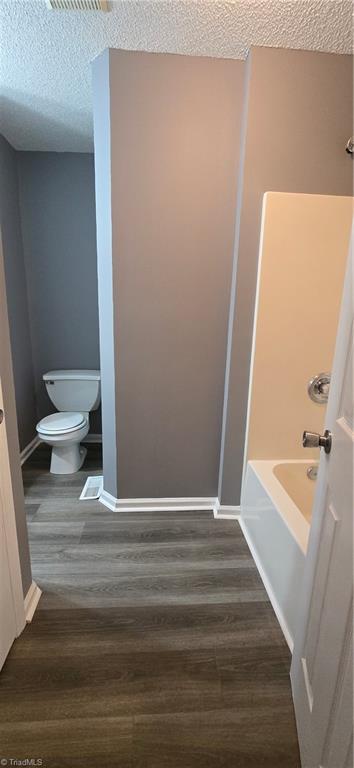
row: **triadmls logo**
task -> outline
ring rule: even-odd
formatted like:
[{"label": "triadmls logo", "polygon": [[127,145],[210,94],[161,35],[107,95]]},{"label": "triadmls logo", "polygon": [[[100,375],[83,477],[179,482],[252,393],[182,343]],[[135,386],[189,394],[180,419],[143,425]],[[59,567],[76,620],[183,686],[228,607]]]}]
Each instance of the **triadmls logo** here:
[{"label": "triadmls logo", "polygon": [[39,767],[44,765],[44,762],[42,758],[26,758],[22,759],[14,758],[0,758],[0,766],[30,766]]}]

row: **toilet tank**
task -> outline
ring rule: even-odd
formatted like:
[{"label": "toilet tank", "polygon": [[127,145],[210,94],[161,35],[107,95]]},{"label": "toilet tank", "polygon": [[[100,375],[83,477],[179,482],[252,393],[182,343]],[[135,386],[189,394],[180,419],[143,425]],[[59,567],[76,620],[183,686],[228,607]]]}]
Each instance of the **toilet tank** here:
[{"label": "toilet tank", "polygon": [[100,402],[100,371],[96,370],[55,370],[44,373],[43,378],[48,394],[52,402],[58,411],[76,411],[89,412],[97,409]]}]

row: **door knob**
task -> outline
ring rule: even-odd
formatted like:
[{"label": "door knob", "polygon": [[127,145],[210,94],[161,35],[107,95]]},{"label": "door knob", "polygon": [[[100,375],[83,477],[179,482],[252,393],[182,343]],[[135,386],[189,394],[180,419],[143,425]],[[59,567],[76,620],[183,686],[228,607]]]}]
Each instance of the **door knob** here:
[{"label": "door knob", "polygon": [[316,403],[322,404],[327,403],[329,391],[331,375],[330,373],[319,373],[309,381],[307,389],[310,399]]},{"label": "door knob", "polygon": [[4,413],[2,409],[0,407],[0,425],[2,422],[4,417]]},{"label": "door knob", "polygon": [[328,454],[330,453],[332,445],[332,435],[330,431],[326,429],[323,435],[316,433],[308,431],[304,431],[303,434],[302,443],[304,448],[312,448],[317,447],[324,448],[325,453]]}]

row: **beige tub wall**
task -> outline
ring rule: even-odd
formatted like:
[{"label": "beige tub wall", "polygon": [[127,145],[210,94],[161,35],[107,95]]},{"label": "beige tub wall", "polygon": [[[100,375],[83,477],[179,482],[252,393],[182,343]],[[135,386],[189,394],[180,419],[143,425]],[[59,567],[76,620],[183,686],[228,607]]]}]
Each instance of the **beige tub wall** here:
[{"label": "beige tub wall", "polygon": [[293,194],[268,192],[264,197],[263,228],[260,249],[260,269],[256,331],[253,352],[253,367],[248,419],[247,458],[252,459],[284,458],[301,459],[319,457],[318,449],[303,449],[301,437],[304,429],[320,432],[324,427],[325,407],[312,402],[307,393],[307,381],[319,372],[331,370],[353,211],[353,198],[349,197]]}]

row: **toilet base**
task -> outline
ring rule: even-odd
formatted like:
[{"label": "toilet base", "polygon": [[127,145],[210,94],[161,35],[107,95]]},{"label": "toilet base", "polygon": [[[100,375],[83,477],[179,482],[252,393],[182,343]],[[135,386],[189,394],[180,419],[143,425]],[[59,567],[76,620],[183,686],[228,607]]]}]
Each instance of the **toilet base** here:
[{"label": "toilet base", "polygon": [[63,446],[56,445],[52,447],[50,470],[51,474],[71,474],[77,472],[81,467],[85,459],[87,453],[87,449],[79,443]]}]

